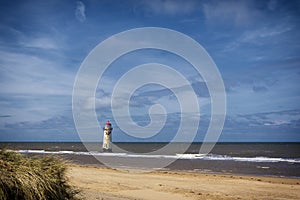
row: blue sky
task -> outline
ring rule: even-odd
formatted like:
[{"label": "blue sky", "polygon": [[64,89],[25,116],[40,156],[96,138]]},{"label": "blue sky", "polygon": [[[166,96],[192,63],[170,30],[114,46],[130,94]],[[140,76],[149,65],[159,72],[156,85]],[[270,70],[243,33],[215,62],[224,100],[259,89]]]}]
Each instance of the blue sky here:
[{"label": "blue sky", "polygon": [[[227,115],[220,141],[259,141],[300,141],[300,23],[300,1],[173,1],[169,0],[137,1],[29,1],[0,1],[0,141],[79,141],[72,117],[72,92],[76,74],[82,62],[92,49],[102,41],[115,34],[129,29],[143,27],[160,27],[172,29],[184,33],[202,45],[210,55],[218,67],[225,84],[227,99]],[[177,130],[180,119],[179,103],[169,89],[158,85],[152,84],[139,88],[131,98],[130,109],[133,120],[138,124],[144,126],[149,123],[148,107],[159,102],[165,107],[167,114],[166,124],[159,134],[145,140],[130,137],[114,124],[110,106],[112,89],[120,77],[134,66],[151,62],[156,62],[171,66],[186,77],[193,87],[198,98],[201,115],[200,128],[194,141],[201,141],[209,124],[210,114],[210,98],[205,82],[186,61],[168,52],[147,49],[133,52],[121,57],[110,66],[100,81],[94,98],[88,100],[86,106],[95,103],[98,120],[102,126],[108,118],[115,126],[113,140],[118,141],[169,141]],[[182,85],[177,91],[184,91],[186,86]]]}]

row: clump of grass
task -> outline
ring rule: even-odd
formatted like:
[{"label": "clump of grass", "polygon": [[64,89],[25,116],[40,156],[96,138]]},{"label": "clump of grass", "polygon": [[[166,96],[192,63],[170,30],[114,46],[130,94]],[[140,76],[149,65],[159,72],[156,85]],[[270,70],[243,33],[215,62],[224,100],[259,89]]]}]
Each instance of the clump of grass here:
[{"label": "clump of grass", "polygon": [[66,166],[63,160],[52,156],[39,157],[26,157],[14,152],[5,150],[0,150],[0,200],[15,200],[19,199],[28,200],[55,200],[73,200],[78,199],[74,196],[79,192],[69,185],[65,174],[66,170]]}]

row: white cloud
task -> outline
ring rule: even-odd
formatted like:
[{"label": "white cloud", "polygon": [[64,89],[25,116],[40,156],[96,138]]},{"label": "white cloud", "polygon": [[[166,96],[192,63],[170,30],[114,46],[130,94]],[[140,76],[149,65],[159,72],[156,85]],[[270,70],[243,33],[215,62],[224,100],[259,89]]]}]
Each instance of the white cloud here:
[{"label": "white cloud", "polygon": [[260,29],[252,31],[245,32],[240,39],[240,41],[245,42],[254,42],[259,39],[264,39],[270,37],[276,36],[284,33],[291,30],[291,27],[285,26],[278,26],[276,27],[264,27]]},{"label": "white cloud", "polygon": [[83,106],[86,109],[95,109],[93,108],[99,109],[110,108],[111,106],[111,98],[108,96],[103,96],[99,98],[91,97],[87,99]]},{"label": "white cloud", "polygon": [[[70,96],[72,93],[72,87],[76,73],[71,73],[63,67],[61,63],[55,60],[48,59],[27,53],[16,53],[0,50],[0,101],[0,106],[2,113],[13,116],[4,120],[0,121],[0,126],[8,123],[12,123],[24,121],[38,121],[47,119],[59,114],[60,115],[70,108]],[[5,104],[9,104],[6,107]]]},{"label": "white cloud", "polygon": [[147,12],[151,12],[155,14],[164,14],[173,16],[179,14],[188,14],[195,11],[197,8],[196,3],[193,1],[186,1],[176,0],[178,1],[170,0],[163,0],[149,1],[147,0],[143,2],[144,4],[144,8]]},{"label": "white cloud", "polygon": [[290,122],[285,120],[272,120],[274,121],[270,121],[263,124],[266,126],[278,126],[288,124],[290,124]]},{"label": "white cloud", "polygon": [[242,35],[232,42],[225,46],[224,51],[230,51],[234,50],[239,47],[243,44],[248,43],[255,44],[259,44],[263,43],[265,44],[268,42],[273,42],[275,37],[285,33],[291,30],[292,30],[292,26],[291,26],[284,24],[280,24],[274,27],[264,27],[253,30],[245,31]]},{"label": "white cloud", "polygon": [[37,48],[48,50],[54,50],[59,48],[57,42],[52,39],[48,37],[42,37],[38,38],[28,39],[20,44],[24,46],[24,47]]},{"label": "white cloud", "polygon": [[85,4],[84,6],[83,2],[79,1],[76,2],[76,6],[75,15],[77,20],[81,22],[84,22],[86,20],[85,9]]},{"label": "white cloud", "polygon": [[203,11],[206,19],[209,23],[210,24],[215,24],[226,23],[233,24],[237,26],[247,26],[248,24],[256,19],[260,16],[260,14],[255,8],[254,10],[252,4],[251,6],[251,1],[209,1],[209,2],[203,5]]},{"label": "white cloud", "polygon": [[41,58],[33,55],[29,55],[24,53],[15,53],[0,51],[1,65],[0,71],[1,77],[0,81],[2,86],[0,89],[0,93],[11,94],[25,94],[30,95],[37,94],[60,95],[70,95],[72,91],[72,86],[74,79],[74,74],[70,74],[62,68],[60,63],[46,59]]}]

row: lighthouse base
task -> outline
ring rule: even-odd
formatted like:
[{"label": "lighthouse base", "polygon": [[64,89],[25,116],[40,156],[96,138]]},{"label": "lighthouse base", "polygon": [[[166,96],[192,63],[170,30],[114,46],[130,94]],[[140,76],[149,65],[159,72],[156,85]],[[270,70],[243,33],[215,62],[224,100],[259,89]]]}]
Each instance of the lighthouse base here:
[{"label": "lighthouse base", "polygon": [[103,149],[102,148],[103,152],[112,152],[112,149],[108,149],[104,148]]}]

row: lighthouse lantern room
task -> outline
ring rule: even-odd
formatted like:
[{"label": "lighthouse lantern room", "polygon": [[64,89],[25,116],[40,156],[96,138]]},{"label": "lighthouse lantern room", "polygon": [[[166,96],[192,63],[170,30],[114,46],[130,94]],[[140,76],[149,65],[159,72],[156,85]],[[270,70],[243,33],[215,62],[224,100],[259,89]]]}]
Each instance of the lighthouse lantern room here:
[{"label": "lighthouse lantern room", "polygon": [[107,121],[103,129],[104,130],[103,145],[103,151],[106,152],[112,152],[111,143],[112,135],[112,131],[113,129],[111,124],[110,121]]}]

